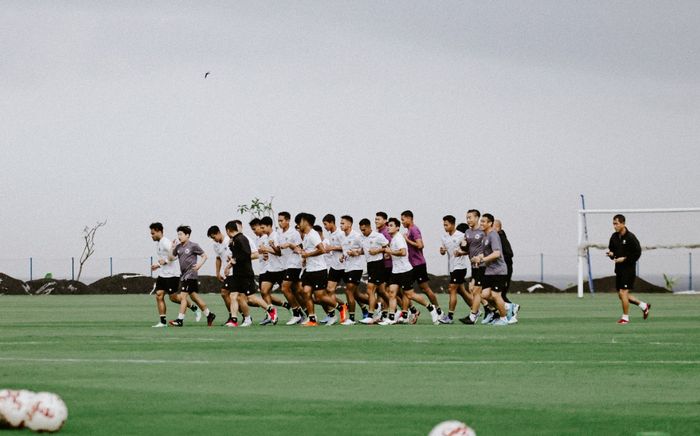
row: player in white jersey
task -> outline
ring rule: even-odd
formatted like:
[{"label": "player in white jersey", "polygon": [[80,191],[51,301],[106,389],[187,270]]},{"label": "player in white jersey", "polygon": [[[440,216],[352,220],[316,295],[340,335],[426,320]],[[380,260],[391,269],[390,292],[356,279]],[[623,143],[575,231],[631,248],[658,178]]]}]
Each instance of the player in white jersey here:
[{"label": "player in white jersey", "polygon": [[[383,282],[385,274],[384,249],[388,246],[389,242],[383,234],[372,230],[370,220],[364,217],[359,223],[360,230],[363,236],[362,243],[362,251],[365,257],[367,268],[368,277],[367,288],[369,311],[376,314],[378,309],[377,298],[377,292],[378,288]],[[364,324],[373,324],[376,320],[371,316],[365,316],[360,322]]]},{"label": "player in white jersey", "polygon": [[[327,253],[326,259],[328,266],[328,282],[326,291],[331,297],[341,301],[337,298],[336,291],[337,287],[343,279],[345,274],[345,269],[343,263],[342,242],[344,238],[343,232],[336,227],[336,217],[332,214],[326,214],[322,220],[324,229],[328,232],[328,243],[324,245]],[[343,305],[340,311],[340,323],[347,321],[347,306]],[[325,320],[327,324],[332,321],[333,315],[330,314]]]},{"label": "player in white jersey", "polygon": [[[273,228],[273,221],[271,217],[266,216],[260,219],[260,223],[262,234],[259,241],[258,250],[264,259],[264,273],[260,273],[260,291],[263,298],[267,303],[290,309],[290,304],[271,294],[275,285],[281,286],[283,280],[285,271],[285,267],[282,262],[278,234]],[[261,323],[261,325],[266,325],[272,322],[267,316]]]},{"label": "player in white jersey", "polygon": [[293,251],[302,244],[302,240],[298,230],[291,225],[291,216],[289,212],[283,211],[278,214],[278,224],[280,228],[279,241],[279,247],[281,251],[281,259],[285,269],[282,283],[281,290],[290,306],[292,311],[292,317],[286,324],[291,325],[298,324],[304,321],[304,314],[296,296],[302,293],[301,282],[301,276],[302,260],[300,255]]},{"label": "player in white jersey", "polygon": [[[176,260],[171,262],[168,257],[172,244],[170,240],[163,235],[163,225],[159,222],[154,222],[149,227],[152,240],[157,243],[156,254],[156,260],[150,268],[156,273],[155,291],[157,308],[159,315],[159,322],[152,327],[167,327],[166,308],[164,297],[167,292],[169,299],[174,303],[180,305],[179,285],[180,279],[179,262]],[[195,314],[197,323],[201,318],[201,312],[197,306],[188,300],[188,306]]]},{"label": "player in white jersey", "polygon": [[356,300],[360,300],[363,315],[363,319],[368,317],[369,312],[367,308],[368,296],[366,292],[361,292],[359,286],[366,263],[362,251],[362,235],[353,229],[353,218],[348,215],[342,215],[340,224],[344,237],[341,242],[343,257],[345,290],[349,314],[347,319],[341,324],[346,325],[355,325],[355,318]]},{"label": "player in white jersey", "polygon": [[325,292],[328,280],[326,265],[323,255],[325,251],[321,238],[318,233],[314,230],[315,216],[307,213],[302,213],[296,216],[302,237],[302,246],[294,249],[303,258],[303,266],[302,279],[304,303],[306,307],[309,319],[300,325],[308,327],[317,326],[318,322],[315,314],[314,303],[316,302],[321,303],[323,298],[328,296]]},{"label": "player in white jersey", "polygon": [[442,237],[442,244],[440,248],[440,255],[448,255],[448,268],[450,276],[450,282],[448,286],[449,292],[449,312],[439,320],[444,324],[452,324],[457,303],[457,293],[460,294],[469,307],[471,307],[472,301],[471,295],[468,294],[464,286],[466,280],[467,270],[469,263],[469,255],[460,249],[460,245],[464,238],[464,234],[456,229],[456,219],[453,215],[448,215],[443,218],[443,225],[445,232]]},{"label": "player in white jersey", "polygon": [[[406,292],[413,289],[414,278],[413,277],[413,269],[408,258],[408,246],[404,237],[399,231],[401,224],[397,218],[392,217],[388,221],[388,231],[392,238],[389,246],[385,248],[385,253],[391,255],[392,261],[392,275],[390,281],[390,285],[387,291],[389,302],[388,312],[385,317],[378,325],[390,325],[398,323],[395,317],[397,309],[397,295],[400,288]],[[401,314],[403,318],[408,317],[404,309]]]}]

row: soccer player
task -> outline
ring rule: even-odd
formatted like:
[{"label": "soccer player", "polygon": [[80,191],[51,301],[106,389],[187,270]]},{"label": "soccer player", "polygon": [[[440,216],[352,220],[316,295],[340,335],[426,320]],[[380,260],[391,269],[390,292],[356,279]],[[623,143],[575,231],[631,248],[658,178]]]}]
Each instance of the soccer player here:
[{"label": "soccer player", "polygon": [[180,285],[180,295],[181,301],[180,310],[177,319],[169,321],[169,325],[178,327],[182,327],[184,323],[185,314],[188,307],[187,302],[188,295],[202,310],[203,315],[207,317],[207,325],[211,326],[215,318],[215,314],[209,310],[205,302],[198,296],[198,272],[201,267],[206,261],[208,257],[202,248],[196,243],[190,241],[191,227],[182,225],[177,228],[178,241],[173,241],[171,251],[168,257],[171,262],[178,258],[181,272]]},{"label": "soccer player", "polygon": [[[382,320],[378,325],[392,325],[397,323],[395,316],[397,308],[397,296],[400,287],[405,292],[412,291],[414,280],[413,269],[408,258],[408,246],[405,238],[400,232],[400,223],[398,219],[392,217],[388,221],[388,230],[392,238],[388,246],[384,251],[392,257],[392,274],[387,292],[388,302],[388,316]],[[402,317],[407,317],[406,311],[402,311]]]},{"label": "soccer player", "polygon": [[[364,217],[359,223],[360,230],[363,236],[362,243],[362,249],[366,259],[368,278],[367,288],[369,311],[373,313],[377,313],[377,297],[376,292],[378,287],[382,284],[385,279],[385,270],[384,249],[388,246],[389,242],[383,234],[372,230],[370,220]],[[365,316],[360,322],[364,324],[373,324],[375,321],[372,316]]]},{"label": "soccer player", "polygon": [[507,296],[511,283],[513,271],[513,260],[514,254],[510,243],[505,232],[502,228],[502,222],[497,219],[494,222],[494,227],[500,237],[503,249],[503,255],[507,268],[507,281],[504,289],[502,293],[502,298],[506,304],[514,304],[513,309],[513,315],[511,319],[514,318],[517,323],[517,316],[520,308],[519,304],[512,303]]},{"label": "soccer player", "polygon": [[[472,263],[472,275],[469,286],[472,297],[471,311],[466,317],[458,319],[465,324],[474,324],[480,313],[481,297],[484,273],[484,265],[477,260],[481,258],[483,252],[485,236],[479,225],[481,215],[479,211],[475,209],[470,209],[467,213],[466,217],[468,228],[465,234],[465,238],[461,248],[462,251],[467,252]],[[488,316],[481,322],[485,324],[491,322],[493,315]]]},{"label": "soccer player", "polygon": [[343,256],[345,290],[349,314],[348,318],[341,325],[355,325],[355,318],[356,300],[360,300],[362,305],[363,319],[368,317],[367,305],[362,303],[368,303],[368,297],[366,293],[361,293],[359,287],[365,264],[364,257],[362,254],[362,235],[353,229],[353,217],[344,214],[341,218],[341,230],[344,235],[341,244]]},{"label": "soccer player", "polygon": [[[337,287],[345,275],[345,269],[343,264],[342,243],[345,235],[336,225],[336,217],[332,214],[327,214],[322,218],[323,227],[328,233],[328,242],[325,246],[326,254],[325,259],[328,265],[328,280],[326,292],[332,298],[337,299],[336,291]],[[347,321],[347,306],[343,305],[344,310],[340,310],[340,323]],[[334,311],[324,319],[326,325],[330,325],[334,324]]]},{"label": "soccer player", "polygon": [[318,325],[314,308],[314,297],[313,293],[326,291],[328,279],[328,274],[324,257],[324,247],[320,236],[313,228],[315,221],[315,216],[307,213],[303,213],[298,216],[299,220],[299,228],[302,235],[302,246],[295,249],[303,260],[304,269],[302,275],[303,294],[308,316],[307,320],[300,325],[309,327]]},{"label": "soccer player", "polygon": [[469,307],[471,307],[472,299],[464,288],[469,261],[468,254],[464,252],[460,249],[460,245],[464,238],[464,234],[456,229],[456,218],[450,214],[443,217],[443,225],[445,232],[442,237],[442,244],[439,250],[441,255],[448,255],[448,268],[450,275],[450,282],[448,286],[449,292],[449,310],[447,316],[440,319],[440,322],[444,324],[452,324],[457,303],[457,293],[459,292],[462,297]]},{"label": "soccer player", "polygon": [[280,212],[278,215],[278,222],[281,232],[279,238],[279,246],[282,255],[281,259],[285,269],[282,283],[281,290],[291,307],[293,316],[286,324],[291,325],[298,324],[304,321],[304,316],[296,295],[301,293],[301,277],[302,260],[300,255],[294,252],[294,249],[302,244],[302,239],[297,229],[290,225],[291,216],[289,212]]},{"label": "soccer player", "polygon": [[[281,259],[281,251],[277,232],[273,230],[273,221],[271,217],[266,216],[260,219],[260,226],[262,233],[258,246],[259,253],[263,255],[265,272],[260,274],[260,289],[262,297],[267,303],[290,309],[290,304],[272,295],[272,290],[275,285],[281,285],[284,277],[285,267]],[[264,325],[272,323],[271,317],[267,317],[259,324]]]},{"label": "soccer player", "polygon": [[[166,307],[164,299],[166,292],[172,302],[180,305],[179,285],[180,279],[179,267],[176,263],[169,260],[169,253],[172,245],[170,240],[163,235],[163,225],[159,222],[154,222],[149,226],[152,240],[156,242],[156,257],[157,261],[151,266],[151,270],[156,272],[156,278],[155,289],[157,308],[159,315],[159,322],[152,326],[158,328],[167,326],[166,311]],[[201,312],[196,305],[188,301],[188,306],[195,314],[197,323],[201,318]]]},{"label": "soccer player", "polygon": [[[386,291],[390,283],[392,271],[392,266],[391,255],[384,253],[384,263],[385,269],[381,285],[377,288],[378,292],[378,295],[381,299],[385,309],[388,307],[388,300]],[[380,211],[375,214],[375,221],[376,231],[384,236],[389,241],[391,241],[391,236],[387,228],[388,217],[387,213]],[[376,312],[374,315],[375,320],[379,319]]]},{"label": "soccer player", "polygon": [[221,283],[220,293],[225,305],[228,310],[235,308],[234,312],[229,311],[229,317],[223,326],[233,327],[233,319],[238,310],[238,303],[232,300],[230,291],[224,286],[225,282],[225,278],[224,269],[228,262],[231,256],[231,252],[229,248],[230,241],[228,236],[224,236],[218,226],[214,225],[207,230],[207,236],[213,240],[213,247],[215,254],[215,269],[216,277]]},{"label": "soccer player", "polygon": [[[231,302],[239,306],[244,317],[241,327],[247,327],[252,325],[248,303],[252,303],[265,309],[268,316],[273,324],[277,322],[277,311],[274,306],[268,303],[261,297],[254,295],[257,289],[255,284],[252,263],[250,240],[240,231],[240,226],[235,221],[231,221],[226,224],[226,231],[230,239],[229,248],[231,254],[225,270],[226,278],[223,286],[232,294]],[[236,307],[232,306],[230,309],[233,316],[231,320],[231,327],[237,326]]]},{"label": "soccer player", "polygon": [[[430,303],[424,304],[427,308],[431,315],[433,324],[438,324],[443,314],[436,296],[429,285],[429,281],[426,262],[423,253],[424,244],[420,230],[415,224],[413,220],[414,217],[412,211],[408,210],[401,213],[401,221],[404,227],[408,230],[405,239],[408,245],[408,254],[409,260],[413,268],[414,278],[420,288],[430,301]],[[409,298],[422,304],[423,299],[416,299],[417,295],[411,290]],[[412,312],[417,317],[417,312]]]},{"label": "soccer player", "polygon": [[501,291],[505,289],[507,274],[507,268],[502,253],[502,245],[499,237],[493,226],[494,219],[493,215],[486,213],[480,219],[481,228],[485,235],[483,253],[476,259],[476,263],[485,264],[482,293],[481,294],[482,298],[491,303],[497,308],[500,318],[494,321],[491,325],[500,326],[504,326],[509,324],[505,303],[502,298]]},{"label": "soccer player", "polygon": [[619,324],[629,324],[629,306],[630,302],[638,306],[643,311],[643,320],[648,318],[651,305],[638,299],[628,292],[634,288],[636,276],[636,263],[641,256],[641,247],[639,242],[635,235],[627,229],[625,215],[618,214],[613,217],[613,226],[615,231],[610,238],[608,250],[606,254],[615,263],[616,285],[623,312],[622,317],[616,322]]}]

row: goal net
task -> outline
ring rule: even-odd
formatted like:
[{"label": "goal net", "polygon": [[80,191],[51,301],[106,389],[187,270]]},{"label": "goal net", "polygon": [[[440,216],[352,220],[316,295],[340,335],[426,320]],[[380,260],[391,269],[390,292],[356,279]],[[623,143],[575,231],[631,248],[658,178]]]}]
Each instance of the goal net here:
[{"label": "goal net", "polygon": [[[700,259],[700,229],[697,225],[700,212],[700,207],[687,208],[643,209],[578,209],[578,296],[583,298],[585,283],[590,283],[593,278],[614,275],[614,265],[610,259],[605,256],[610,237],[614,231],[612,224],[613,218],[616,214],[623,214],[626,218],[626,224],[629,230],[636,235],[642,248],[642,256],[637,265],[638,276],[651,283],[675,292],[692,290],[694,262]],[[592,293],[595,287],[589,285],[589,289]],[[645,290],[638,286],[639,291]]]}]

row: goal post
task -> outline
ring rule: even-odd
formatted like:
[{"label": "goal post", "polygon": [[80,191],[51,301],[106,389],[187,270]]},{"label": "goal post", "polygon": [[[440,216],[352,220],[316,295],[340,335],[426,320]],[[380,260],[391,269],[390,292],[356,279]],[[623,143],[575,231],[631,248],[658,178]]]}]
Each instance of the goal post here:
[{"label": "goal post", "polygon": [[[607,214],[613,216],[616,214],[652,214],[663,213],[667,214],[682,213],[700,213],[700,207],[687,207],[685,208],[664,208],[642,209],[579,209],[577,212],[578,220],[578,272],[577,289],[579,298],[582,298],[584,294],[584,273],[586,262],[586,254],[588,249],[593,248],[605,249],[599,244],[591,244],[585,239],[584,232],[585,215],[603,215]],[[688,248],[693,249],[698,248],[699,244],[693,244],[689,245],[683,244],[678,244],[651,246],[644,246],[642,243],[642,250],[661,248]]]}]

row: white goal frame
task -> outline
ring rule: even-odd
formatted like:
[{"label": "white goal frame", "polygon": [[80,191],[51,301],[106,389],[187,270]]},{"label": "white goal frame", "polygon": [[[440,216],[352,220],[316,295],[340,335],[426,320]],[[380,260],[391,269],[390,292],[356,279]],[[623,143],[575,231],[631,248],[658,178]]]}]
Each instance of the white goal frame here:
[{"label": "white goal frame", "polygon": [[639,213],[645,214],[650,213],[683,213],[687,212],[696,213],[700,212],[700,207],[689,207],[687,208],[670,208],[648,209],[580,209],[577,211],[578,219],[578,284],[578,297],[583,299],[584,293],[584,271],[586,263],[586,251],[588,248],[584,239],[585,216],[589,214],[609,214],[613,216],[620,213],[624,214]]}]

